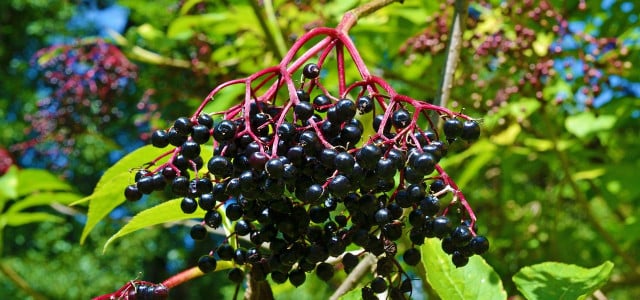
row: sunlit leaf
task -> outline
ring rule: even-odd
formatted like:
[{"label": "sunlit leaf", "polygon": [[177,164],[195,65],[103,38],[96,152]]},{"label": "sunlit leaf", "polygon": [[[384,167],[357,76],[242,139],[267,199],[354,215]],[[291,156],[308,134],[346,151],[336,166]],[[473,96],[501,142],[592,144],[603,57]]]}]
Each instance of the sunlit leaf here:
[{"label": "sunlit leaf", "polygon": [[195,15],[185,15],[178,18],[173,21],[169,26],[167,32],[167,37],[174,39],[187,39],[195,33],[195,29],[204,27],[209,26],[214,23],[223,22],[228,21],[228,14],[224,13],[207,13],[209,14]]},{"label": "sunlit leaf", "polygon": [[0,209],[4,206],[5,201],[10,199],[14,199],[18,197],[17,189],[18,183],[18,170],[16,166],[12,166],[5,174],[0,177]]},{"label": "sunlit leaf", "polygon": [[362,292],[361,288],[355,288],[342,296],[340,299],[345,300],[358,300],[362,299]]},{"label": "sunlit leaf", "polygon": [[142,211],[135,216],[123,227],[106,242],[102,250],[106,252],[107,246],[117,239],[131,233],[144,228],[155,225],[189,219],[197,217],[199,216],[195,214],[185,214],[180,207],[181,199],[174,199]]},{"label": "sunlit leaf", "polygon": [[16,213],[10,213],[4,214],[0,216],[0,224],[5,224],[9,226],[19,226],[31,223],[43,222],[47,221],[52,222],[60,222],[64,221],[64,218],[52,214],[41,212],[18,212]]},{"label": "sunlit leaf", "polygon": [[160,155],[167,150],[156,148],[150,145],[140,148],[119,160],[116,164],[107,170],[101,178],[92,194],[71,204],[74,205],[88,201],[90,201],[87,219],[81,238],[81,244],[98,222],[104,218],[113,209],[125,201],[123,193],[124,188],[133,181],[132,168],[143,166],[151,161],[149,160]]},{"label": "sunlit leaf", "polygon": [[48,205],[53,203],[66,204],[79,200],[82,197],[79,195],[74,193],[64,192],[45,192],[41,193],[35,193],[24,198],[18,201],[10,207],[9,206],[8,212],[16,212],[32,207],[43,205]]},{"label": "sunlit leaf", "polygon": [[584,112],[578,114],[567,117],[565,122],[565,126],[567,130],[575,135],[580,138],[584,138],[590,134],[600,132],[598,131],[608,130],[612,128],[616,121],[616,117],[612,115],[600,115],[596,117],[592,112]]},{"label": "sunlit leaf", "polygon": [[607,282],[611,274],[614,264],[608,261],[598,266],[590,269],[581,267],[574,265],[555,262],[547,262],[523,268],[513,276],[513,280],[520,292],[529,300],[544,299],[555,299],[560,300],[567,299],[584,299],[590,295]]},{"label": "sunlit leaf", "polygon": [[38,191],[71,191],[72,187],[68,184],[49,172],[41,169],[23,169],[18,174],[18,197],[23,196]]},{"label": "sunlit leaf", "polygon": [[468,265],[460,268],[456,268],[451,261],[450,256],[445,253],[441,248],[441,241],[434,239],[426,239],[424,245],[421,245],[422,259],[425,266],[427,279],[434,291],[443,299],[506,299],[507,295],[504,289],[499,276],[487,263],[481,256],[472,256],[469,260]]}]

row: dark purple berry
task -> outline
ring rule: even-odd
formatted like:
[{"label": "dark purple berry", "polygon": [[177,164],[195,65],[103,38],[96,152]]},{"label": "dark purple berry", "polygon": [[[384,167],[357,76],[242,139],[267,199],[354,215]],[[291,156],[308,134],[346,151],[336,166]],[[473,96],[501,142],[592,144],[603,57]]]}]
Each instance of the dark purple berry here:
[{"label": "dark purple berry", "polygon": [[453,264],[457,267],[462,267],[468,264],[469,258],[465,256],[459,251],[454,251],[452,255],[452,260]]},{"label": "dark purple berry", "polygon": [[321,95],[316,96],[313,101],[314,108],[319,112],[325,112],[329,109],[328,105],[332,103],[330,98],[323,94],[319,94]]},{"label": "dark purple berry", "polygon": [[198,204],[195,199],[188,197],[184,197],[181,202],[181,209],[184,213],[189,214],[190,214],[196,211],[198,207]]},{"label": "dark purple berry", "polygon": [[366,169],[373,170],[377,165],[378,161],[382,157],[382,153],[381,149],[377,146],[372,144],[367,144],[358,151],[356,155],[356,160],[362,167]]},{"label": "dark purple berry", "polygon": [[223,120],[215,126],[215,128],[213,132],[213,136],[216,141],[221,142],[227,141],[233,139],[235,136],[237,128],[236,124],[234,122],[227,120]]},{"label": "dark purple berry", "polygon": [[342,175],[339,174],[334,177],[329,184],[328,187],[329,192],[335,196],[336,197],[341,197],[345,196],[350,192],[351,188],[351,184],[349,180],[346,176]]},{"label": "dark purple berry", "polygon": [[151,142],[153,146],[159,148],[163,148],[169,145],[169,141],[167,132],[164,130],[157,130],[155,131],[154,131],[151,137]]},{"label": "dark purple berry", "polygon": [[207,142],[210,138],[210,128],[204,125],[199,124],[192,127],[192,137],[193,141],[199,144],[203,144]]},{"label": "dark purple berry", "polygon": [[210,210],[209,212],[208,210],[204,217],[204,221],[206,225],[214,229],[218,228],[222,223],[222,216],[218,211],[214,210]]},{"label": "dark purple berry", "polygon": [[236,268],[231,269],[228,273],[227,276],[230,281],[234,283],[239,284],[243,282],[245,274],[244,275],[244,271],[242,271],[242,269],[236,267]]},{"label": "dark purple berry", "polygon": [[374,107],[374,102],[371,97],[366,96],[362,96],[358,98],[357,103],[357,108],[360,113],[360,114],[364,114],[368,113],[372,111]]},{"label": "dark purple berry", "polygon": [[189,135],[191,133],[192,125],[191,121],[186,117],[179,117],[174,123],[173,128],[175,128],[178,134],[185,136]]},{"label": "dark purple berry", "polygon": [[307,63],[303,68],[303,76],[308,79],[312,79],[317,78],[320,74],[320,69],[318,65],[314,63]]},{"label": "dark purple berry", "polygon": [[382,293],[387,290],[387,284],[386,280],[382,277],[376,277],[371,283],[371,288],[374,293]]},{"label": "dark purple berry", "polygon": [[328,281],[332,278],[334,274],[334,270],[333,265],[323,262],[316,266],[316,274],[320,279],[324,281]]},{"label": "dark purple berry", "polygon": [[452,139],[459,137],[462,134],[463,130],[463,125],[461,121],[456,118],[451,118],[446,120],[443,126],[443,129],[445,134],[447,138]]},{"label": "dark purple berry", "polygon": [[217,263],[217,262],[213,256],[209,255],[204,255],[199,258],[198,262],[198,266],[200,270],[204,273],[208,273],[213,271],[216,269]]},{"label": "dark purple berry", "polygon": [[464,122],[462,132],[460,136],[463,139],[469,141],[473,141],[478,139],[480,135],[480,127],[477,121],[473,120],[468,120]]},{"label": "dark purple berry", "polygon": [[355,116],[356,112],[356,107],[355,103],[351,100],[347,99],[342,99],[337,102],[335,106],[337,119],[338,123],[340,123],[351,119]]},{"label": "dark purple berry", "polygon": [[231,245],[227,244],[221,244],[216,251],[216,253],[221,260],[229,261],[233,259],[234,253],[235,251]]},{"label": "dark purple berry", "polygon": [[155,188],[154,187],[154,182],[152,176],[144,176],[138,180],[136,184],[138,191],[143,194],[149,194],[153,192]]},{"label": "dark purple berry", "polygon": [[415,266],[419,263],[421,258],[421,254],[419,250],[415,248],[411,248],[407,250],[404,252],[403,257],[404,260],[408,265]]},{"label": "dark purple berry", "polygon": [[450,220],[446,217],[444,216],[437,216],[433,221],[433,225],[432,223],[434,233],[437,237],[442,238],[449,234],[451,234],[450,233],[452,229],[452,224]]},{"label": "dark purple berry", "polygon": [[297,287],[304,283],[306,279],[306,275],[304,271],[299,269],[298,269],[291,271],[288,276],[290,283],[296,287]]},{"label": "dark purple berry", "polygon": [[451,234],[451,238],[455,246],[461,247],[467,244],[472,238],[473,237],[468,227],[463,225],[458,225]]},{"label": "dark purple berry", "polygon": [[296,90],[296,94],[299,101],[302,102],[310,102],[310,97],[308,93],[303,90]]},{"label": "dark purple berry", "polygon": [[313,114],[314,113],[314,109],[311,103],[309,102],[300,102],[294,106],[294,113],[296,117],[297,120],[305,121],[309,119]]},{"label": "dark purple berry", "polygon": [[392,123],[395,128],[400,129],[407,127],[411,122],[411,114],[406,110],[401,108],[392,113]]},{"label": "dark purple berry", "polygon": [[206,114],[200,114],[198,117],[197,122],[198,120],[198,124],[206,126],[209,129],[213,128],[213,123],[214,125],[213,119],[210,115]]},{"label": "dark purple berry", "polygon": [[191,238],[195,240],[203,240],[206,236],[207,232],[206,228],[202,225],[201,224],[197,224],[191,227],[190,234]]},{"label": "dark purple berry", "polygon": [[486,237],[482,236],[474,236],[469,243],[469,247],[472,249],[473,253],[480,255],[481,254],[485,253],[489,248],[489,242]]},{"label": "dark purple berry", "polygon": [[135,201],[140,200],[143,195],[138,189],[139,188],[135,185],[130,185],[126,187],[124,192],[125,198],[129,201]]}]

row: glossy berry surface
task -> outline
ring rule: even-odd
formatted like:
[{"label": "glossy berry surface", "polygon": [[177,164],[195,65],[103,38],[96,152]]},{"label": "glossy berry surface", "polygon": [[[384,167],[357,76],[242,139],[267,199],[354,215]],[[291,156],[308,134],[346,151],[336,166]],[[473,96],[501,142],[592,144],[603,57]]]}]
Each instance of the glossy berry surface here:
[{"label": "glossy berry surface", "polygon": [[208,255],[204,255],[199,258],[198,263],[198,267],[203,273],[207,273],[211,272],[215,270],[217,266],[217,262],[215,258],[212,256]]},{"label": "glossy berry surface", "polygon": [[308,63],[310,64],[306,64],[303,68],[303,76],[308,79],[313,79],[317,78],[320,74],[320,69],[317,64],[313,63]]}]

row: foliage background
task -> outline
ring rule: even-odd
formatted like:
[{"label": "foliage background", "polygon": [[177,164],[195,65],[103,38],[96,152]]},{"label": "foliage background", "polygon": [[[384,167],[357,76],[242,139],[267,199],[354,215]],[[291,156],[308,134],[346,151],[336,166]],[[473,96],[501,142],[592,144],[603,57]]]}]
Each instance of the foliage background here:
[{"label": "foliage background", "polygon": [[[483,119],[483,138],[466,152],[446,158],[445,167],[466,194],[479,218],[480,232],[490,237],[492,248],[485,258],[501,277],[510,296],[519,294],[511,278],[522,267],[545,261],[556,261],[592,267],[609,260],[615,263],[614,273],[601,292],[612,299],[637,299],[640,295],[640,268],[636,249],[640,249],[639,186],[635,177],[640,167],[638,154],[640,131],[640,79],[635,71],[640,63],[638,19],[640,7],[631,1],[472,1],[463,50],[451,101],[447,105]],[[246,75],[276,63],[296,37],[315,26],[335,26],[343,13],[361,2],[354,1],[262,1],[260,5],[250,1],[80,1],[13,0],[0,2],[0,62],[4,67],[0,80],[0,171],[5,172],[7,164],[51,170],[80,196],[91,192],[102,172],[125,154],[142,145],[152,129],[165,128],[174,118],[191,114],[210,89],[221,82]],[[0,298],[83,299],[112,291],[141,272],[145,281],[160,281],[190,265],[207,249],[189,240],[185,224],[140,231],[112,245],[104,255],[101,245],[137,211],[163,200],[161,195],[118,208],[94,230],[83,246],[78,243],[87,207],[51,204],[29,207],[26,213],[48,213],[61,218],[50,222],[34,218],[17,226],[2,226]],[[350,32],[366,63],[401,92],[417,98],[433,99],[440,81],[452,6],[431,1],[408,0],[388,7],[361,21]],[[80,130],[71,130],[61,118],[45,129],[35,127],[38,113],[51,107],[42,105],[43,98],[56,100],[53,87],[47,83],[43,66],[33,59],[38,50],[52,45],[83,43],[100,37],[115,45],[137,68],[136,75],[107,103],[122,112],[120,117],[105,123],[95,113]],[[230,295],[234,287],[215,285],[224,282],[223,274],[213,274],[174,289],[171,296],[184,299]],[[298,295],[330,295],[333,287],[314,279],[296,291],[289,285],[273,287],[281,300]],[[70,110],[69,119],[93,113],[81,103]],[[3,204],[4,223],[11,206],[25,199],[15,196]],[[263,5],[274,7],[273,16]],[[426,293],[416,293],[416,298],[427,297]],[[17,184],[30,185],[28,178]],[[90,101],[104,101],[95,95]]]}]

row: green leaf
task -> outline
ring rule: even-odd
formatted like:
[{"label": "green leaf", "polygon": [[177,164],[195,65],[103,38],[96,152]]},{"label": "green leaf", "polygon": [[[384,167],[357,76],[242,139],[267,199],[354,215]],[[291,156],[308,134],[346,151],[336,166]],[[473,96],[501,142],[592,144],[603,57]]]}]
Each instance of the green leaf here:
[{"label": "green leaf", "polygon": [[593,133],[594,133],[611,129],[615,124],[617,118],[613,115],[601,115],[596,117],[592,112],[584,112],[578,114],[567,117],[565,122],[565,126],[567,130],[575,135],[580,138],[583,138]]},{"label": "green leaf", "polygon": [[440,241],[433,239],[426,239],[424,245],[421,245],[422,259],[426,269],[426,276],[429,283],[435,292],[443,299],[506,299],[507,295],[499,276],[486,262],[481,256],[474,256],[470,257],[468,265],[461,268],[456,268],[451,261],[450,257],[442,250]]},{"label": "green leaf", "polygon": [[18,174],[18,196],[20,197],[38,191],[71,191],[72,187],[67,183],[47,171],[39,169],[23,169]]},{"label": "green leaf", "polygon": [[185,15],[178,18],[171,22],[167,31],[167,37],[173,39],[182,39],[182,40],[190,38],[194,33],[196,28],[203,28],[219,22],[227,22],[224,24],[228,24],[228,19],[229,15],[225,13],[207,13],[209,14],[195,15]]},{"label": "green leaf", "polygon": [[357,300],[362,299],[362,292],[361,288],[356,288],[352,290],[340,297],[341,300]]},{"label": "green leaf", "polygon": [[4,207],[5,202],[10,199],[14,199],[18,197],[17,189],[18,183],[18,168],[14,165],[2,176],[0,178],[0,210]]},{"label": "green leaf", "polygon": [[171,222],[194,218],[197,215],[191,214],[186,214],[180,209],[181,198],[177,199],[174,199],[145,210],[139,213],[135,216],[123,227],[106,242],[103,248],[103,252],[105,252],[109,244],[110,244],[117,239],[135,231],[151,226]]},{"label": "green leaf", "polygon": [[191,9],[192,7],[201,2],[203,2],[203,0],[186,0],[182,5],[179,12],[180,15],[184,15],[188,13]]},{"label": "green leaf", "polygon": [[9,206],[8,213],[16,212],[32,207],[43,205],[48,205],[53,203],[68,204],[81,198],[78,194],[66,192],[46,192],[42,193],[35,193],[24,198],[18,201],[10,207]]},{"label": "green leaf", "polygon": [[113,166],[106,171],[99,181],[93,193],[90,195],[71,204],[74,205],[89,201],[89,208],[87,216],[87,222],[83,230],[80,241],[82,244],[90,232],[96,225],[101,220],[110,212],[124,201],[123,191],[125,187],[133,181],[131,172],[132,168],[142,166],[150,162],[150,159],[157,157],[167,150],[155,148],[151,144],[138,149],[121,159]]},{"label": "green leaf", "polygon": [[513,280],[520,292],[529,300],[540,299],[584,299],[606,283],[611,274],[614,265],[611,261],[607,261],[601,265],[590,269],[581,267],[574,265],[555,262],[547,262],[523,268],[513,276]]},{"label": "green leaf", "polygon": [[50,221],[51,222],[61,222],[65,220],[62,217],[42,212],[31,212],[27,213],[20,212],[16,213],[8,213],[0,216],[0,227],[5,225],[12,226],[19,226],[31,223]]}]

